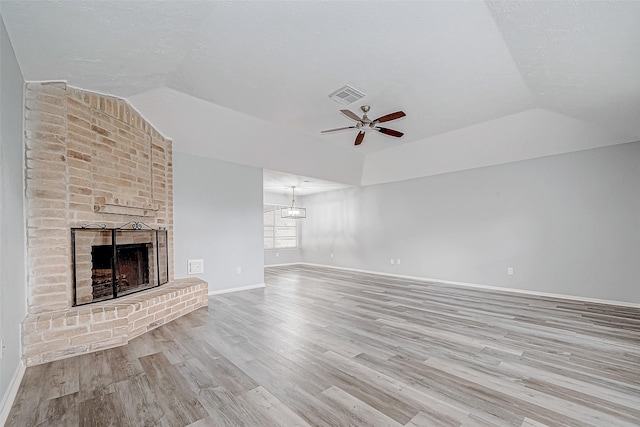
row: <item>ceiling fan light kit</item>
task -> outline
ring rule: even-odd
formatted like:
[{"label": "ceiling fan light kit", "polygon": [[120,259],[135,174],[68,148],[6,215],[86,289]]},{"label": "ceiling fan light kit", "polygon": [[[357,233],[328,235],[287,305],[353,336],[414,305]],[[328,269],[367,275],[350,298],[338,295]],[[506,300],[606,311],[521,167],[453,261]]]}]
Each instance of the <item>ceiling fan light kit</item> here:
[{"label": "ceiling fan light kit", "polygon": [[287,208],[283,208],[281,211],[281,218],[297,219],[301,219],[306,218],[306,208],[299,207],[295,205],[295,186],[291,186],[292,192],[292,202],[291,206]]},{"label": "ceiling fan light kit", "polygon": [[369,119],[367,115],[371,107],[366,104],[360,107],[364,115],[361,117],[351,111],[346,109],[340,110],[340,112],[349,118],[355,121],[356,125],[320,131],[322,134],[349,129],[356,129],[359,131],[356,137],[354,145],[359,145],[363,142],[366,131],[374,130],[389,136],[400,138],[404,133],[391,129],[378,126],[379,123],[396,120],[406,116],[406,115],[403,111],[399,111],[382,116],[374,120]]}]

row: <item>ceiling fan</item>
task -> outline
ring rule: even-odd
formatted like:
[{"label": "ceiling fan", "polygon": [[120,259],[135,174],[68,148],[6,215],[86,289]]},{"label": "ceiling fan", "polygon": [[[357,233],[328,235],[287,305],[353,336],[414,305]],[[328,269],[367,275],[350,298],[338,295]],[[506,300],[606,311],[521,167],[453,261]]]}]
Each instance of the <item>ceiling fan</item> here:
[{"label": "ceiling fan", "polygon": [[379,125],[377,124],[398,119],[407,115],[402,111],[399,111],[382,116],[374,120],[369,119],[367,114],[371,108],[367,104],[360,107],[363,113],[362,119],[351,111],[346,109],[340,110],[343,114],[356,122],[356,125],[345,127],[321,131],[321,133],[326,133],[350,129],[358,129],[359,132],[355,140],[355,145],[360,145],[364,138],[366,130],[374,130],[387,135],[395,137],[402,137],[403,133],[395,130],[377,126]]}]

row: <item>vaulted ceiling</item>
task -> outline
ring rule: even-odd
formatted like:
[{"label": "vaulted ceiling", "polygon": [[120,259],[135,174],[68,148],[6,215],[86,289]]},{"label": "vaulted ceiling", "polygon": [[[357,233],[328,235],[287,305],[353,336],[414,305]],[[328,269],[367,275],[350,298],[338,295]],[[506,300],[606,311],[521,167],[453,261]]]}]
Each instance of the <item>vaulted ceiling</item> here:
[{"label": "vaulted ceiling", "polygon": [[[486,1],[430,2],[264,1],[1,1],[0,11],[26,80],[66,80],[72,85],[125,97],[174,142],[174,149],[264,168],[357,185],[399,180],[632,141],[640,140],[640,1]],[[348,108],[357,113],[362,104],[371,105],[371,118],[402,109],[408,116],[386,125],[406,133],[400,140],[370,131],[361,147],[353,146],[354,130],[320,136],[320,130],[352,125],[338,110]],[[366,94],[363,99],[346,107],[328,99],[329,94],[347,83]]]}]

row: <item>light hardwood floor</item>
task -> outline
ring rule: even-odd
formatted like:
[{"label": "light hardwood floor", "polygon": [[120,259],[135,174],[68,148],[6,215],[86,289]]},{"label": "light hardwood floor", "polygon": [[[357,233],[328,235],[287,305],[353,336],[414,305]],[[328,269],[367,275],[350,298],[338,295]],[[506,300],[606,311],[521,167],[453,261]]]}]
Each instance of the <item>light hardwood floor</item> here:
[{"label": "light hardwood floor", "polygon": [[9,417],[9,426],[156,426],[405,426],[640,426],[640,309],[627,308],[450,286],[315,267],[267,267],[266,288],[211,297],[208,306],[133,340],[127,346],[28,368]]}]

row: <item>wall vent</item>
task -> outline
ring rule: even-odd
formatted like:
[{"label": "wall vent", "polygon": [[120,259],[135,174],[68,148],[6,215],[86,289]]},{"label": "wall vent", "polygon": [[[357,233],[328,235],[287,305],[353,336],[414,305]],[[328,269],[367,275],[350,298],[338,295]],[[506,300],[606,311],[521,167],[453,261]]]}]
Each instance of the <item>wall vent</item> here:
[{"label": "wall vent", "polygon": [[347,85],[329,95],[330,98],[339,103],[346,105],[350,104],[354,102],[363,98],[366,95],[351,86]]}]

